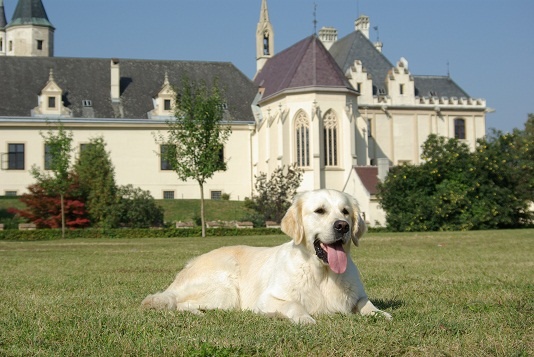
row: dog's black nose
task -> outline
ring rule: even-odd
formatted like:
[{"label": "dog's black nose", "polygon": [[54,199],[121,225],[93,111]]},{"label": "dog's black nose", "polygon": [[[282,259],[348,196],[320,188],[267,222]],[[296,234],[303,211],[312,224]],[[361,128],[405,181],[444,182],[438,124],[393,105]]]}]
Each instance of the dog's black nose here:
[{"label": "dog's black nose", "polygon": [[348,232],[350,227],[349,228],[349,224],[345,221],[343,220],[339,220],[334,223],[334,230],[338,233],[344,234]]}]

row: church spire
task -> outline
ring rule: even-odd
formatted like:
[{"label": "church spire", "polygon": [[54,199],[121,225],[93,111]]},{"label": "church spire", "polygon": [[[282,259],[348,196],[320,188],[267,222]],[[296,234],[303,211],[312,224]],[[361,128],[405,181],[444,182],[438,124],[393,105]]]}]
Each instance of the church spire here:
[{"label": "church spire", "polygon": [[259,72],[267,60],[274,55],[274,33],[271,22],[270,23],[267,5],[267,0],[262,0],[259,21],[257,26],[256,37],[257,51],[256,49],[257,68],[257,72]]},{"label": "church spire", "polygon": [[1,30],[6,27],[7,23],[7,21],[5,15],[4,4],[3,0],[0,0],[0,30]]}]

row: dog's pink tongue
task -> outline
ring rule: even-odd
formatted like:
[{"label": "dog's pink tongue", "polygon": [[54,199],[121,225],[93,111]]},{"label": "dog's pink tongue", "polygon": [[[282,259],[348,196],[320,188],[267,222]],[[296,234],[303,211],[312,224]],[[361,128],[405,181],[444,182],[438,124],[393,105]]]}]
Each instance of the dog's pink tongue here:
[{"label": "dog's pink tongue", "polygon": [[347,256],[343,249],[342,242],[337,242],[330,245],[326,245],[329,265],[332,270],[333,271],[338,274],[342,274],[346,270],[347,264]]}]

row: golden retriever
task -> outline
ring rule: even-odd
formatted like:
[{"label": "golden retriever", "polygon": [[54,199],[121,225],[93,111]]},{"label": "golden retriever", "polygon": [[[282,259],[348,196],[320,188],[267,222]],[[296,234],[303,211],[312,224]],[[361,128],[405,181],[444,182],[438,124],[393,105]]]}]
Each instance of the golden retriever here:
[{"label": "golden retriever", "polygon": [[355,199],[344,193],[332,190],[316,190],[298,194],[281,222],[282,231],[292,238],[290,242],[274,247],[260,247],[238,246],[224,247],[211,251],[192,260],[179,272],[174,281],[165,291],[147,296],[141,306],[152,308],[164,308],[199,313],[203,310],[216,309],[238,309],[285,317],[296,323],[306,324],[315,323],[313,315],[332,313],[372,315],[379,313],[389,319],[391,315],[376,308],[367,297],[357,268],[350,256],[351,240],[357,247],[359,239],[366,229]]}]

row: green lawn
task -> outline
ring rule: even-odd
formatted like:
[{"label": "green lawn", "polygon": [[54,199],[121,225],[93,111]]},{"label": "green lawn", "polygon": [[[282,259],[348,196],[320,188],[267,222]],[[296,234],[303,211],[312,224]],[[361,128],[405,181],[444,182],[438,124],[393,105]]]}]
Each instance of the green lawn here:
[{"label": "green lawn", "polygon": [[143,355],[231,356],[244,355],[285,356],[389,356],[393,355],[440,356],[534,356],[534,230],[441,233],[367,234],[352,254],[360,269],[370,297],[379,307],[393,314],[393,320],[358,316],[319,316],[315,326],[297,326],[288,321],[242,312],[209,311],[203,316],[167,311],[142,310],[138,305],[147,294],[166,288],[177,272],[189,258],[223,245],[243,244],[256,245],[275,245],[286,241],[286,236],[110,240],[68,240],[33,242],[0,242],[0,356],[94,356]]},{"label": "green lawn", "polygon": [[[200,217],[200,200],[186,199],[177,199],[173,200],[156,200],[157,204],[164,208],[164,218],[165,222],[187,221],[193,221],[195,217]],[[248,214],[244,206],[244,201],[216,200],[205,200],[206,220],[238,221],[242,220]],[[18,198],[4,197],[0,197],[0,221],[13,216],[7,213],[7,209],[11,207],[21,209],[25,208],[25,204],[21,203]]]}]

